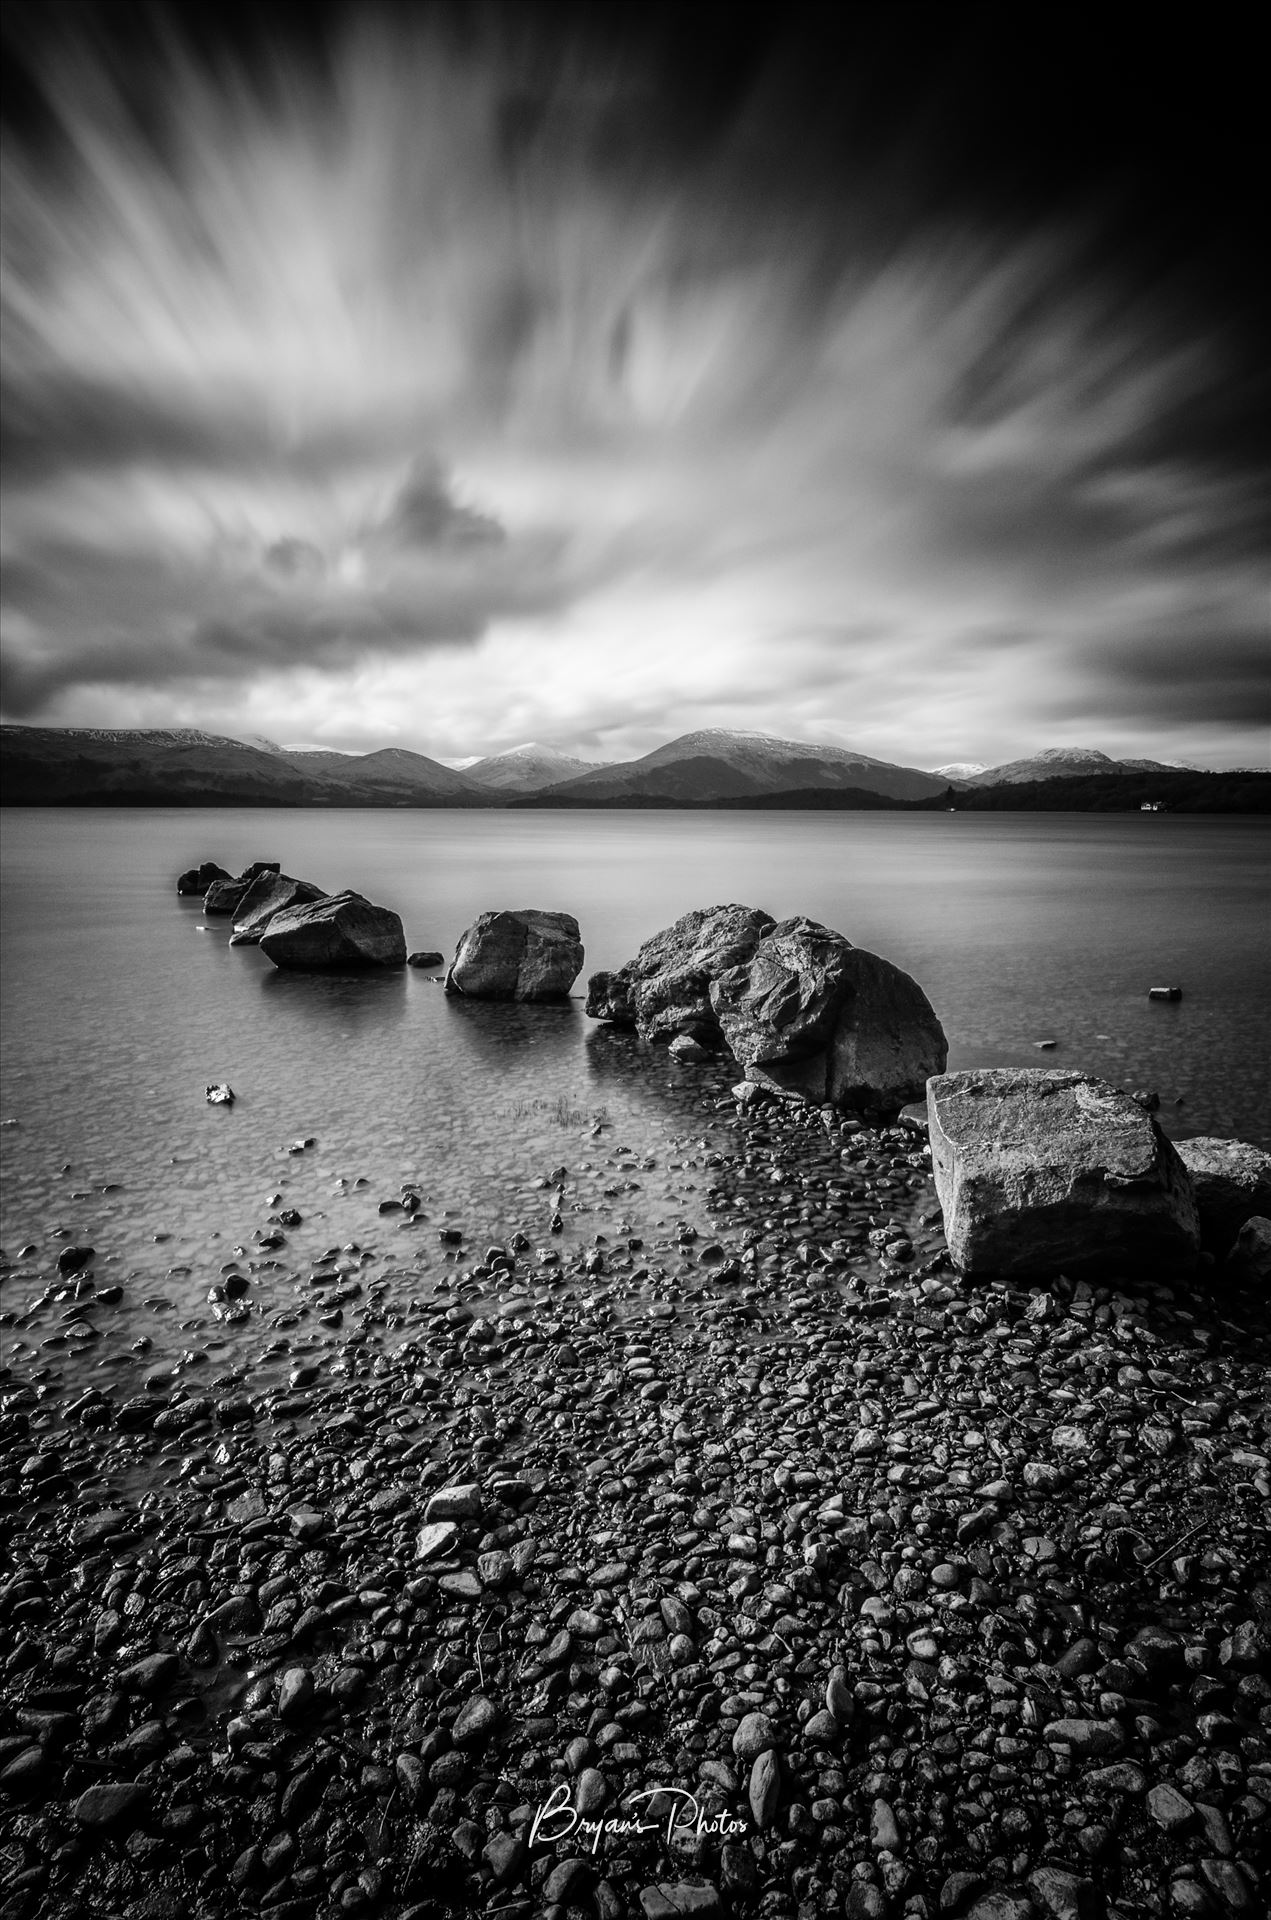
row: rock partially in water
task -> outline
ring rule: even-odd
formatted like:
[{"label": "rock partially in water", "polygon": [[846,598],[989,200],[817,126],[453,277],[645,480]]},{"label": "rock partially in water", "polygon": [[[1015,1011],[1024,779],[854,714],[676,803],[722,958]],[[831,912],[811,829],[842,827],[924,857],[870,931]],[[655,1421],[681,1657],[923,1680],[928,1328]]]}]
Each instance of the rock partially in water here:
[{"label": "rock partially in water", "polygon": [[1176,1142],[1176,1149],[1190,1176],[1198,1210],[1203,1246],[1220,1258],[1230,1250],[1243,1224],[1253,1216],[1271,1216],[1271,1153],[1245,1142],[1205,1137]]},{"label": "rock partially in water", "polygon": [[1196,1207],[1186,1169],[1160,1127],[1132,1097],[1081,1071],[1004,1068],[948,1074],[931,1079],[927,1093],[933,1167],[951,1259],[965,1273],[1090,1275],[1102,1272],[1191,1271],[1201,1246]]},{"label": "rock partially in water", "polygon": [[945,1034],[926,996],[912,978],[886,960],[854,946],[841,935],[803,916],[770,928],[746,962],[718,976],[709,995],[725,1041],[752,1080],[784,1095],[859,1111],[893,1112],[922,1094],[928,1078],[943,1071],[948,1056]]},{"label": "rock partially in water", "polygon": [[407,957],[407,965],[413,968],[434,968],[444,965],[444,957],[441,952],[433,950],[418,950],[410,953]]},{"label": "rock partially in water", "polygon": [[446,978],[446,990],[481,999],[537,1002],[566,999],[583,965],[584,953],[578,923],[570,914],[533,909],[483,912],[461,937]]},{"label": "rock partially in water", "polygon": [[311,903],[325,898],[325,891],[315,884],[276,872],[266,872],[255,879],[244,894],[236,911],[231,939],[231,944],[256,944],[274,915],[291,907]]},{"label": "rock partially in water", "polygon": [[208,916],[225,916],[237,913],[244,899],[254,884],[262,875],[277,874],[280,869],[278,862],[254,862],[235,878],[226,877],[212,881],[204,896],[204,913]]},{"label": "rock partially in water", "polygon": [[587,1015],[622,1028],[635,1028],[646,1041],[684,1034],[708,1048],[717,1048],[721,1041],[719,1021],[711,1002],[711,986],[721,975],[749,960],[760,941],[776,924],[767,912],[733,904],[691,911],[644,942],[635,958],[614,972],[597,972],[588,980]]},{"label": "rock partially in water", "polygon": [[178,877],[176,889],[179,897],[203,897],[214,883],[232,879],[229,873],[215,862],[205,861],[199,867],[185,871]]},{"label": "rock partially in water", "polygon": [[375,967],[399,967],[405,964],[406,946],[401,918],[390,909],[376,906],[354,891],[343,891],[303,905],[294,906],[274,915],[259,941],[262,952],[279,968],[307,971],[336,971]]},{"label": "rock partially in water", "polygon": [[234,1103],[235,1097],[233,1090],[227,1083],[207,1083],[205,1093],[207,1104],[216,1105],[230,1106]]}]

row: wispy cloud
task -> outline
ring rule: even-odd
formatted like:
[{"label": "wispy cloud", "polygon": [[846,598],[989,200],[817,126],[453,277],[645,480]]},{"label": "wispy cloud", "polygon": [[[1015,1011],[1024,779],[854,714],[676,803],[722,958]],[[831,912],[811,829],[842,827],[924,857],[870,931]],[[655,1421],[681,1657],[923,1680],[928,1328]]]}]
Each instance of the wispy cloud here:
[{"label": "wispy cloud", "polygon": [[395,737],[447,756],[544,736],[592,751],[638,751],[687,726],[739,723],[842,741],[907,761],[995,756],[1066,738],[1194,756],[1253,757],[1265,599],[1263,474],[1232,424],[1239,379],[1223,326],[1175,280],[1145,281],[1112,261],[1094,209],[1003,221],[970,202],[924,210],[900,189],[909,155],[855,170],[831,162],[795,91],[770,67],[694,118],[642,57],[502,27],[463,35],[360,9],[321,63],[284,41],[211,68],[173,36],[149,46],[141,88],[101,39],[53,39],[36,62],[49,124],[6,147],[3,406],[6,432],[4,706],[16,718],[115,723],[194,719],[353,746]]}]

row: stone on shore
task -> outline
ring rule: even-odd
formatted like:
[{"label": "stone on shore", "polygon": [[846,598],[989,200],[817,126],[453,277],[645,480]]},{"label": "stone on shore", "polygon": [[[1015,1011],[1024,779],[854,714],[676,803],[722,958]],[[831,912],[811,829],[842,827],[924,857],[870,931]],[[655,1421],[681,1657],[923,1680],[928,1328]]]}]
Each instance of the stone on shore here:
[{"label": "stone on shore", "polygon": [[711,986],[722,974],[745,963],[774,924],[771,916],[761,910],[733,904],[691,911],[644,942],[635,958],[614,972],[597,972],[590,977],[585,1011],[591,1017],[621,1028],[634,1028],[644,1040],[669,1039],[682,1034],[710,1049],[721,1044],[720,1023],[711,1002]]},{"label": "stone on shore", "polygon": [[1227,1259],[1227,1266],[1236,1276],[1271,1284],[1271,1218],[1255,1215],[1245,1221],[1239,1231]]},{"label": "stone on shore", "polygon": [[233,877],[215,862],[206,861],[196,868],[188,870],[179,875],[176,889],[179,897],[203,897],[214,883],[229,880]]},{"label": "stone on shore", "polygon": [[235,914],[231,944],[256,944],[275,914],[291,907],[315,902],[325,897],[325,891],[316,885],[281,873],[267,872],[253,881],[242,898]]},{"label": "stone on shore", "polygon": [[463,934],[446,977],[446,991],[480,999],[538,1002],[566,999],[583,965],[584,951],[577,921],[569,914],[543,910],[525,909],[482,913]]},{"label": "stone on shore", "polygon": [[118,1833],[133,1827],[144,1814],[150,1798],[150,1788],[142,1782],[104,1782],[88,1788],[78,1797],[73,1809],[73,1816],[80,1825],[93,1831]]},{"label": "stone on shore", "polygon": [[709,995],[725,1041],[751,1080],[779,1094],[853,1110],[893,1112],[921,1095],[930,1076],[943,1072],[948,1057],[945,1034],[926,996],[914,980],[890,962],[853,945],[841,935],[803,916],[772,926],[745,962],[721,974],[712,984]]},{"label": "stone on shore", "polygon": [[376,906],[354,891],[343,891],[303,905],[287,908],[273,916],[259,942],[262,951],[280,970],[331,971],[377,967],[399,967],[405,964],[406,946],[401,918],[388,908]]},{"label": "stone on shore", "polygon": [[1081,1071],[1005,1068],[948,1074],[931,1079],[927,1093],[933,1168],[951,1259],[965,1274],[1088,1274],[1187,1270],[1194,1266],[1200,1243],[1196,1206],[1185,1166],[1157,1124],[1132,1097]]},{"label": "stone on shore", "polygon": [[1192,1180],[1204,1248],[1220,1257],[1230,1250],[1243,1224],[1254,1216],[1271,1216],[1271,1154],[1246,1142],[1203,1136],[1175,1143],[1176,1149]]}]

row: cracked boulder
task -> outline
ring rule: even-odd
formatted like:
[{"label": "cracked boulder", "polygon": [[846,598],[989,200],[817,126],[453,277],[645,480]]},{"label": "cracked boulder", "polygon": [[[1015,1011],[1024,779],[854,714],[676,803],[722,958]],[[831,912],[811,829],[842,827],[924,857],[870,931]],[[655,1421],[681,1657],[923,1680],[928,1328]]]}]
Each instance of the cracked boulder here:
[{"label": "cracked boulder", "polygon": [[724,972],[711,985],[710,1000],[725,1042],[746,1073],[747,1079],[781,1095],[860,1112],[893,1113],[922,1094],[928,1078],[943,1071],[948,1056],[944,1031],[924,992],[912,978],[889,961],[853,945],[844,936],[802,916],[770,927],[743,963]]},{"label": "cracked boulder", "polygon": [[527,909],[483,913],[462,935],[445,981],[446,991],[477,999],[540,1002],[567,998],[584,962],[584,950],[576,918],[561,912]]},{"label": "cracked boulder", "polygon": [[711,1050],[721,1045],[720,1024],[711,1000],[712,985],[723,974],[747,961],[775,922],[764,911],[732,904],[693,910],[643,943],[635,958],[613,972],[596,972],[589,979],[586,1006],[587,1015],[620,1028],[635,1029],[645,1041],[672,1040],[682,1035]]}]

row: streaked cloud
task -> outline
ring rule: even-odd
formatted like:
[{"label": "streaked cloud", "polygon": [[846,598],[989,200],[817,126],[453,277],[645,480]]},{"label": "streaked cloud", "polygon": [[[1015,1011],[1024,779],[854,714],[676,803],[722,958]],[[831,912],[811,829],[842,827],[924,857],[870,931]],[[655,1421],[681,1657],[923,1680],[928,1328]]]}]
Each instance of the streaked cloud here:
[{"label": "streaked cloud", "polygon": [[281,33],[208,65],[173,32],[148,44],[142,79],[101,34],[49,38],[32,58],[46,119],[6,146],[3,405],[6,433],[4,711],[13,718],[83,724],[195,723],[356,748],[395,740],[447,758],[544,737],[586,753],[637,753],[688,727],[735,724],[836,742],[911,763],[998,758],[1065,740],[1223,764],[1255,758],[1266,597],[1264,465],[1239,428],[1243,372],[1229,329],[1177,263],[1151,274],[1114,256],[1099,199],[1003,212],[977,176],[935,203],[906,185],[925,157],[905,115],[838,152],[825,75],[763,59],[725,101],[692,101],[647,48],[585,39],[476,10],[457,36],[435,17],[352,9],[323,58]]}]

